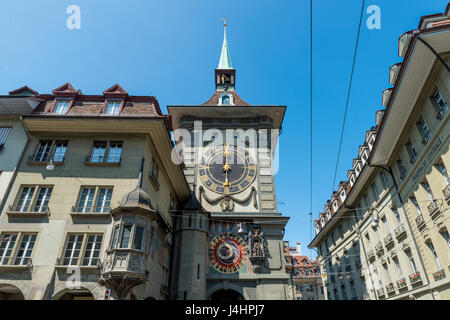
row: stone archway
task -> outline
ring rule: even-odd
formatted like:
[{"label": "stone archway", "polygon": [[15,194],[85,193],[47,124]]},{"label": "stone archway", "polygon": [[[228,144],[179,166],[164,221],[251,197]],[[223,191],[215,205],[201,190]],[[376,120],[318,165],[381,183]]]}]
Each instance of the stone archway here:
[{"label": "stone archway", "polygon": [[23,294],[21,290],[15,286],[7,284],[0,284],[0,300],[23,300],[25,299]]},{"label": "stone archway", "polygon": [[95,300],[95,298],[93,294],[89,290],[84,288],[79,288],[81,289],[65,289],[54,295],[53,300]]},{"label": "stone archway", "polygon": [[243,296],[237,291],[230,289],[223,289],[215,291],[213,294],[210,295],[209,300],[222,301],[236,301],[245,300]]}]

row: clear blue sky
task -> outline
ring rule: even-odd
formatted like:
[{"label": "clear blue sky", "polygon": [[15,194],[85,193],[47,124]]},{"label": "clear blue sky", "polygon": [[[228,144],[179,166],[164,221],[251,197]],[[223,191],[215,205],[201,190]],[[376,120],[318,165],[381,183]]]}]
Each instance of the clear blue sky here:
[{"label": "clear blue sky", "polygon": [[[155,1],[133,0],[78,0],[30,1],[3,1],[0,13],[1,46],[0,55],[0,95],[26,84],[41,93],[48,93],[67,81],[86,94],[98,94],[115,83],[120,83],[131,95],[155,95],[166,113],[166,105],[183,104],[201,104],[213,94],[213,72],[218,63],[223,35],[221,16],[228,18],[228,38],[233,65],[237,70],[237,91],[244,100],[251,104],[288,105],[280,143],[280,170],[276,177],[279,211],[291,217],[285,237],[294,245],[296,241],[301,241],[304,253],[316,255],[305,248],[311,239],[311,226],[309,220],[309,84],[309,0],[232,0],[222,1],[200,0],[173,0]],[[314,71],[313,214],[314,220],[331,194],[333,176],[361,5],[361,0],[332,1],[314,0]],[[422,15],[444,12],[447,2],[443,0],[367,0],[365,6],[378,5],[381,9],[381,30],[370,30],[366,27],[367,13],[364,17],[353,86],[337,181],[344,180],[360,145],[364,142],[365,131],[374,125],[376,110],[381,109],[381,91],[388,87],[388,66],[401,61],[397,53],[398,37],[406,31],[416,28]],[[81,30],[66,29],[67,7],[74,4],[81,8]]]}]

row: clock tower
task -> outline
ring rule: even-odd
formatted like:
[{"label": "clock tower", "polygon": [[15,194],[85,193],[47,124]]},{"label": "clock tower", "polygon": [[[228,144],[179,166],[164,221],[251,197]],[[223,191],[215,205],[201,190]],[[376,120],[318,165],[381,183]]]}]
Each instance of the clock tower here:
[{"label": "clock tower", "polygon": [[277,145],[286,106],[262,105],[249,105],[236,92],[236,70],[232,66],[225,21],[223,43],[219,63],[214,73],[215,92],[209,100],[202,104],[194,106],[178,105],[168,107],[176,144],[172,160],[183,162],[185,176],[191,188],[193,198],[185,206],[174,211],[175,221],[174,241],[175,245],[174,260],[172,267],[171,293],[173,299],[250,299],[254,300],[273,299],[289,299],[288,284],[290,276],[285,270],[283,242],[284,228],[289,219],[278,212],[274,179],[277,168]]}]

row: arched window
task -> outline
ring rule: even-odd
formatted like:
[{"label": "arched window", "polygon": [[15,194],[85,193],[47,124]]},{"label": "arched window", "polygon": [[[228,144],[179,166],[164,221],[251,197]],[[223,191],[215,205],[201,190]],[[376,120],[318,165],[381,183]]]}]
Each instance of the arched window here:
[{"label": "arched window", "polygon": [[230,97],[228,95],[224,95],[222,98],[222,104],[230,104]]}]

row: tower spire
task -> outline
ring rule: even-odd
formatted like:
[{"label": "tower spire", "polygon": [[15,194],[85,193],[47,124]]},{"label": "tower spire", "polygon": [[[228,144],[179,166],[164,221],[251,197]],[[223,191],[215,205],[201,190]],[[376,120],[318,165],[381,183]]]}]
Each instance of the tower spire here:
[{"label": "tower spire", "polygon": [[224,22],[224,37],[221,54],[219,64],[217,68],[218,69],[233,69],[232,66],[230,54],[226,35],[226,26],[227,28],[226,18],[221,18]]}]

